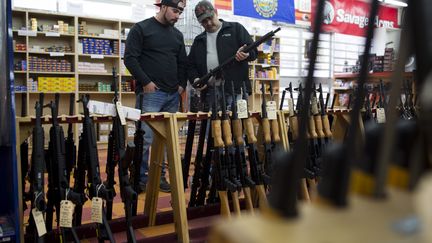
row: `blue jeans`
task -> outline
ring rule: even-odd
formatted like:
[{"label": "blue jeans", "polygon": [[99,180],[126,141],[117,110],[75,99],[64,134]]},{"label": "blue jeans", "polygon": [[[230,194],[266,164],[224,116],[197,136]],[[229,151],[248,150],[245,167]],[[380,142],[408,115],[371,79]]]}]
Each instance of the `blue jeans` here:
[{"label": "blue jeans", "polygon": [[[156,90],[155,92],[149,93],[143,93],[143,103],[142,107],[139,107],[139,96],[136,97],[136,108],[141,110],[142,113],[149,112],[169,112],[173,113],[178,111],[179,103],[179,96],[178,92],[170,93],[165,92],[160,90]],[[152,143],[153,139],[153,134],[152,130],[147,123],[143,122],[142,127],[145,133],[143,137],[143,155],[141,165],[140,176],[140,180],[141,184],[147,184],[149,165],[148,167],[149,153],[149,149]],[[165,167],[163,164],[161,176],[163,177],[165,176]]]}]

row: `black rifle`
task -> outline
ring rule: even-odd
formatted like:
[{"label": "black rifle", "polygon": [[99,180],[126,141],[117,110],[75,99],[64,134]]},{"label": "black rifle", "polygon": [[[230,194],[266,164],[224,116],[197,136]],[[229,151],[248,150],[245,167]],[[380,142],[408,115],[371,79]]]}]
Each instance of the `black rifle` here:
[{"label": "black rifle", "polygon": [[[247,148],[250,167],[250,173],[252,181],[255,183],[255,188],[257,192],[259,199],[259,203],[261,207],[267,205],[267,201],[264,184],[270,184],[270,177],[266,173],[264,169],[264,163],[260,160],[258,151],[256,143],[257,139],[255,135],[252,119],[249,115],[248,111],[248,118],[243,120],[243,124],[245,128],[246,134],[245,139],[246,137],[246,144]],[[243,99],[248,101],[248,95],[245,83],[243,83]]]},{"label": "black rifle", "polygon": [[[220,74],[223,69],[224,69],[236,60],[236,58],[235,60],[236,55],[233,55],[218,66],[211,70],[207,74],[202,77],[196,82],[194,82],[193,86],[194,88],[198,88],[202,87],[207,84],[209,78],[213,76],[216,77],[216,74]],[[243,52],[247,53],[256,48],[261,44],[263,43],[275,35],[276,32],[280,31],[280,27],[276,28],[278,29],[269,32],[254,42],[247,46],[243,49]]]},{"label": "black rifle", "polygon": [[367,121],[369,121],[374,118],[373,117],[371,105],[370,98],[370,94],[367,90],[365,99],[364,106],[365,111],[363,115],[363,119],[362,119],[364,123]]},{"label": "black rifle", "polygon": [[[384,109],[384,113],[386,110],[386,104],[385,97],[386,97],[384,89],[384,85],[382,80],[381,79],[378,88],[379,89],[378,92],[379,97],[377,106],[378,106],[377,108]],[[378,109],[377,109],[375,119],[378,120]]]},{"label": "black rifle", "polygon": [[[240,209],[237,191],[241,191],[242,185],[239,180],[237,176],[237,170],[235,160],[235,149],[233,145],[232,132],[231,125],[231,121],[228,114],[227,115],[224,81],[222,81],[220,86],[221,90],[221,100],[220,98],[222,113],[222,124],[223,138],[225,147],[224,160],[229,181],[234,185],[236,185],[236,189],[232,188],[232,190],[228,189],[230,190],[234,207],[235,212],[239,214],[240,213]],[[232,96],[233,101],[235,101],[235,94],[233,91]]]},{"label": "black rifle", "polygon": [[[223,107],[225,103],[223,99],[226,97],[222,97],[222,115],[225,118],[222,120],[218,118],[218,103],[219,97],[217,93],[217,87],[215,83],[214,87],[213,106],[211,119],[212,121],[212,132],[214,147],[213,157],[215,168],[214,180],[214,184],[219,196],[221,205],[221,213],[224,215],[229,217],[230,211],[228,200],[227,191],[233,192],[237,191],[237,185],[230,180],[229,165],[224,150],[225,143],[223,139],[223,134],[225,137],[225,141],[230,141],[226,137],[231,137],[230,130],[223,133],[223,128],[227,129],[226,124],[224,128],[221,123],[229,124],[229,120],[226,119],[226,107]],[[231,141],[232,144],[232,138]]]},{"label": "black rifle", "polygon": [[[208,118],[201,121],[197,150],[194,163],[194,173],[191,185],[190,200],[188,206],[191,207],[198,206],[198,198],[197,191],[198,193],[198,188],[202,187],[203,182],[206,180],[208,181],[208,178],[210,166],[210,161],[203,161],[203,154],[206,135],[207,130]],[[207,153],[210,154],[210,148],[211,142],[208,137]],[[208,107],[204,107],[205,111],[208,111]],[[207,175],[207,179],[202,177],[203,175]],[[203,188],[203,189],[205,193],[205,189]],[[207,169],[207,171],[204,170]]]},{"label": "black rifle", "polygon": [[380,80],[379,87],[379,91],[380,95],[379,104],[380,108],[385,108],[383,109],[387,110],[386,103],[386,97],[384,85],[383,80]]},{"label": "black rifle", "polygon": [[[52,231],[52,226],[54,207],[56,208],[57,225],[59,225],[60,220],[60,202],[63,200],[69,200],[76,205],[83,205],[85,196],[70,189],[67,174],[65,158],[65,142],[63,129],[58,122],[58,110],[55,102],[52,102],[46,106],[51,107],[52,119],[52,126],[50,129],[49,154],[50,162],[49,169],[48,200],[46,214],[47,231]],[[75,242],[80,242],[76,234],[74,227],[67,229],[61,227],[61,241],[67,241],[67,237],[66,233],[70,232]]]},{"label": "black rifle", "polygon": [[[325,112],[324,103],[322,95],[322,87],[321,85],[317,91],[316,85],[314,84],[311,101],[311,109],[314,121],[314,125],[317,136],[316,139],[311,131],[312,136],[310,140],[310,158],[311,166],[310,168],[313,172],[315,177],[320,174],[321,167],[320,163],[321,155],[325,142],[326,144],[325,138],[326,136],[323,129],[323,123],[322,116],[326,114]],[[316,92],[320,90],[320,98],[318,102]]]},{"label": "black rifle", "polygon": [[261,115],[261,121],[264,140],[263,142],[264,150],[264,160],[265,158],[264,166],[266,174],[269,175],[269,179],[270,179],[272,172],[272,143],[271,134],[270,123],[268,118],[266,102],[265,93],[265,86],[263,81],[261,84],[262,97],[262,101],[261,108],[262,108]]},{"label": "black rifle", "polygon": [[[309,179],[313,179],[317,176],[316,172],[314,168],[315,164],[316,152],[316,146],[313,138],[317,138],[318,136],[315,130],[315,123],[311,115],[308,119],[308,125],[306,130],[307,134],[308,142],[307,148],[309,149],[309,153],[306,156],[306,161],[305,165],[303,169],[304,173],[303,177],[305,177]],[[300,83],[298,88],[293,89],[298,91],[298,97],[296,105],[297,114],[301,114],[306,101],[309,107],[309,99],[305,99],[307,98],[303,96],[304,90],[301,83]],[[310,114],[310,108],[307,112]],[[297,122],[301,122],[298,119]],[[312,91],[311,94],[312,96]]]},{"label": "black rifle", "polygon": [[[213,122],[212,121],[208,127],[208,118],[201,123],[199,145],[197,149],[197,156],[195,160],[197,162],[196,166],[199,166],[200,170],[195,170],[194,178],[193,182],[193,186],[191,192],[191,201],[189,205],[201,206],[205,204],[206,201],[207,191],[210,185],[210,176],[214,177],[214,173],[215,169],[211,170],[214,151],[213,130],[212,126]],[[215,187],[213,182],[209,195],[209,198],[207,199],[207,203],[212,203],[216,202],[216,192]],[[210,109],[210,105],[212,105],[212,110],[211,121],[217,118],[217,114],[214,112],[213,107],[214,103],[210,104],[205,104],[208,102],[204,102],[204,111],[208,111]],[[204,157],[203,154],[205,136],[207,136],[207,140],[206,153]],[[199,187],[196,196],[196,200],[194,200],[195,191],[193,187]],[[200,97],[203,99],[206,97]],[[208,130],[206,134],[207,128]],[[212,174],[210,173],[212,170]],[[195,175],[197,173],[199,175]]]},{"label": "black rifle", "polygon": [[[188,129],[185,148],[185,152],[184,157],[182,161],[183,179],[184,184],[184,188],[185,190],[188,186],[189,170],[191,161],[193,146],[194,136],[195,138],[196,120],[194,119],[188,121]],[[198,112],[197,108],[198,108],[195,104],[194,106],[191,100],[190,111],[193,112]]]},{"label": "black rifle", "polygon": [[[283,106],[287,90],[289,89],[287,88],[285,88],[282,92],[282,96],[279,108],[279,110],[283,110]],[[291,83],[290,84],[291,86]]]},{"label": "black rifle", "polygon": [[[142,128],[142,124],[143,124],[141,120],[138,120],[136,124],[136,130],[134,136],[134,143],[135,147],[134,152],[133,163],[129,166],[130,176],[130,182],[132,185],[135,192],[139,192],[141,190],[140,187],[140,173],[143,153],[143,149],[144,139],[143,137],[145,132]],[[132,215],[136,217],[137,211],[137,204],[138,200],[136,200],[132,202]],[[139,104],[140,109],[141,109],[143,101],[143,94],[139,94]]]},{"label": "black rifle", "polygon": [[[77,159],[73,169],[74,179],[74,185],[73,190],[78,193],[84,194],[86,187],[86,172],[88,169],[89,184],[93,186],[94,180],[90,175],[92,164],[90,163],[96,163],[90,159],[91,154],[91,140],[89,140],[89,129],[95,129],[88,126],[93,126],[92,122],[89,116],[88,107],[87,109],[88,101],[88,97],[84,95],[78,102],[83,102],[84,117],[83,122],[83,130],[80,136],[78,144],[78,159]],[[74,226],[80,226],[82,219],[82,205],[76,205],[75,208]],[[96,150],[97,167],[99,166],[98,162],[97,151],[97,147]]]},{"label": "black rifle", "polygon": [[330,110],[334,111],[334,108],[337,97],[338,98],[337,94],[334,94],[333,97],[331,106]]},{"label": "black rifle", "polygon": [[[362,151],[363,147],[359,148],[358,144],[359,126],[360,110],[363,105],[366,93],[365,90],[365,85],[367,78],[370,49],[372,42],[374,27],[373,21],[368,23],[366,42],[363,55],[361,61],[361,69],[359,75],[358,88],[356,91],[356,98],[353,103],[353,108],[350,115],[350,120],[352,121],[348,129],[347,138],[343,143],[335,143],[328,147],[328,148],[323,156],[323,179],[318,185],[318,191],[321,197],[325,198],[331,204],[338,207],[344,207],[348,204],[347,195],[350,183],[349,183],[351,168],[359,158],[357,151]],[[376,16],[379,8],[378,0],[373,0],[370,9],[369,17]]]},{"label": "black rifle", "polygon": [[[113,195],[105,187],[101,180],[100,175],[99,161],[95,128],[89,113],[88,104],[89,100],[87,95],[83,95],[80,100],[83,105],[84,116],[83,123],[83,128],[79,143],[79,159],[77,165],[77,169],[75,169],[74,173],[79,172],[81,177],[83,175],[85,181],[85,169],[79,166],[85,166],[87,170],[87,182],[88,196],[90,200],[97,197],[107,201],[113,199]],[[102,210],[102,224],[97,223],[97,235],[99,242],[103,242],[104,240],[108,240],[111,242],[115,242],[105,214],[105,207]]]},{"label": "black rifle", "polygon": [[[194,175],[193,185],[199,186],[199,188],[196,197],[195,206],[200,206],[204,205],[208,188],[209,190],[210,181],[209,181],[211,165],[211,161],[213,157],[214,151],[214,142],[212,138],[213,129],[210,125],[207,136],[207,143],[206,154],[203,161],[201,173],[196,176]],[[192,192],[194,192],[194,187],[192,187],[191,194],[191,202],[193,202],[193,196]],[[199,175],[200,181],[199,185],[196,180],[198,180]],[[195,161],[200,161],[198,156]],[[207,202],[214,202],[214,199]],[[197,156],[201,154],[197,152]],[[194,171],[197,173],[197,170]],[[212,116],[213,118],[213,111]]]},{"label": "black rifle", "polygon": [[[275,144],[280,142],[281,138],[280,138],[278,122],[277,118],[275,119],[270,120],[271,133],[272,143]],[[274,102],[274,97],[273,84],[270,80],[269,85],[269,90],[271,101]],[[275,104],[275,109],[277,109],[276,105]],[[265,95],[264,93],[263,95]]]},{"label": "black rifle", "polygon": [[[124,206],[127,224],[127,236],[128,242],[136,242],[131,220],[132,214],[132,207],[135,201],[137,201],[137,194],[133,189],[130,183],[128,169],[133,159],[133,151],[135,147],[133,144],[129,144],[128,151],[126,151],[125,144],[126,139],[124,125],[122,124],[119,112],[120,107],[117,106],[118,98],[118,87],[116,70],[113,67],[113,83],[114,97],[113,102],[116,107],[116,115],[113,119],[112,129],[109,136],[111,141],[109,151],[111,151],[110,155],[112,160],[107,162],[111,164],[107,166],[107,184],[108,190],[114,190],[114,168],[118,163],[118,171],[120,183],[120,193]],[[110,220],[112,216],[112,206],[113,200],[107,202],[107,218]]]},{"label": "black rifle", "polygon": [[[289,140],[292,141],[296,140],[298,136],[298,124],[297,115],[298,109],[296,109],[294,108],[294,104],[293,91],[292,84],[290,81],[289,87],[286,89],[288,90],[290,94],[290,98],[292,105],[292,107],[289,107],[289,126],[290,124],[289,131],[291,135],[291,136]],[[297,105],[299,104],[297,101]]]},{"label": "black rifle", "polygon": [[321,115],[321,120],[322,120],[324,136],[326,137],[326,140],[331,137],[332,137],[332,134],[329,120],[326,109],[328,104],[328,102],[330,95],[331,94],[327,93],[326,101],[324,104],[323,93],[322,85],[320,82],[318,90],[319,92],[319,100],[321,111],[320,109]]},{"label": "black rifle", "polygon": [[[300,83],[298,88],[293,89],[298,92],[297,99],[296,108],[297,114],[300,114],[301,112],[301,108],[303,104],[303,88],[301,83]],[[310,137],[311,135],[309,133],[309,127],[307,130],[307,136]],[[297,125],[298,123],[299,122],[297,118]],[[308,122],[307,124],[309,124]]]},{"label": "black rifle", "polygon": [[[46,208],[45,196],[44,191],[44,174],[45,170],[44,139],[44,130],[42,126],[41,118],[42,114],[42,106],[40,102],[36,101],[35,107],[36,115],[35,125],[33,129],[32,138],[32,146],[31,169],[30,174],[31,184],[30,195],[32,196],[31,201],[31,209],[35,208],[41,212],[45,212]],[[44,242],[44,236],[40,237],[38,235],[34,218],[32,213],[30,212],[29,225],[26,230],[26,234],[32,234],[33,236],[34,242]],[[43,95],[41,92],[42,102],[43,100]]]},{"label": "black rifle", "polygon": [[[70,174],[75,165],[76,161],[76,147],[74,142],[73,133],[73,127],[72,123],[69,123],[68,127],[68,131],[67,133],[68,135],[65,141],[66,155],[66,162],[67,176],[69,182]],[[72,93],[70,95],[69,112],[70,116],[74,115],[75,95],[76,94]]]},{"label": "black rifle", "polygon": [[[287,152],[285,155],[275,162],[275,171],[272,182],[272,190],[269,198],[271,206],[283,216],[286,217],[293,217],[297,216],[297,188],[298,182],[304,168],[304,162],[307,157],[307,126],[310,110],[310,106],[309,101],[312,94],[312,87],[314,80],[313,75],[315,67],[320,33],[322,24],[325,0],[319,0],[317,6],[317,17],[314,22],[314,27],[313,36],[310,49],[310,61],[307,78],[305,84],[305,93],[303,99],[299,99],[298,103],[302,103],[302,107],[299,118],[299,136],[295,144],[292,152]],[[286,185],[292,185],[287,187]]]},{"label": "black rifle", "polygon": [[239,178],[241,184],[243,189],[243,193],[245,194],[245,200],[246,206],[251,212],[253,209],[253,205],[252,201],[250,188],[256,185],[255,184],[248,174],[248,168],[246,159],[245,148],[246,150],[245,143],[243,137],[242,121],[239,119],[238,114],[236,100],[235,98],[236,96],[233,83],[231,86],[232,90],[233,97],[231,105],[232,117],[231,119],[235,144],[235,152],[234,161],[236,162],[237,174],[237,178]]},{"label": "black rifle", "polygon": [[[120,153],[117,149],[121,145],[117,145],[120,141],[118,137],[115,137],[116,134],[114,126],[118,119],[113,119],[113,124],[112,129],[109,134],[108,143],[108,149],[106,169],[107,178],[105,182],[105,186],[106,188],[112,196],[113,199],[116,195],[116,193],[114,185],[116,184],[115,179],[115,168],[118,164],[121,158]],[[113,101],[115,106],[118,100],[117,81],[117,76],[115,68],[113,68],[112,73],[113,82],[111,86],[114,91],[114,99]],[[112,214],[113,200],[107,200],[106,205],[107,213],[106,211],[106,216],[108,220],[112,220]],[[123,154],[124,152],[124,141],[122,141],[123,147]]]},{"label": "black rifle", "polygon": [[407,105],[408,106],[407,108],[409,112],[414,119],[417,118],[416,115],[414,104],[414,95],[412,89],[412,82],[408,80],[406,80],[406,84],[407,96],[408,98],[405,100],[408,102]]},{"label": "black rifle", "polygon": [[[127,146],[126,151],[123,151],[123,155],[119,163],[118,170],[120,186],[120,192],[122,200],[124,204],[125,215],[127,226],[127,243],[135,243],[136,241],[134,230],[132,224],[132,206],[136,203],[138,198],[137,193],[133,189],[131,185],[129,176],[128,169],[133,159],[135,146],[132,142],[129,142]],[[120,132],[120,136],[121,138],[121,132],[124,136],[124,132],[123,126],[119,124],[119,128],[118,132]],[[121,140],[120,144],[123,144],[123,140]],[[120,119],[116,117],[115,119]],[[122,130],[123,132],[119,131]]]},{"label": "black rifle", "polygon": [[[132,206],[137,200],[137,193],[133,189],[131,185],[128,170],[133,159],[133,155],[135,147],[135,144],[128,144],[127,151],[125,148],[125,143],[126,139],[124,125],[122,124],[119,112],[120,107],[117,106],[118,98],[118,87],[116,70],[113,67],[113,83],[114,97],[113,101],[116,108],[116,115],[113,119],[112,129],[110,134],[110,138],[112,142],[111,147],[113,161],[111,165],[118,164],[118,172],[120,184],[120,193],[124,205],[127,227],[127,240],[132,243],[136,242],[131,220],[132,214]],[[108,185],[113,187],[114,185],[113,173],[108,174],[108,169],[107,167],[108,181]],[[111,219],[112,201],[110,203],[110,210],[109,219]],[[114,168],[113,166],[110,170]]]},{"label": "black rifle", "polygon": [[264,163],[264,168],[267,175],[271,176],[272,171],[271,170],[272,159],[271,138],[270,123],[268,119],[267,112],[267,107],[265,95],[266,92],[264,82],[261,82],[261,90],[262,94],[261,107],[261,124],[263,132],[264,138],[264,158],[265,162]]},{"label": "black rifle", "polygon": [[403,85],[404,94],[405,98],[405,102],[402,102],[401,100],[401,118],[405,120],[412,120],[416,118],[415,111],[414,112],[412,97],[413,99],[412,91],[410,86],[411,86],[410,82],[407,80],[406,80]]}]

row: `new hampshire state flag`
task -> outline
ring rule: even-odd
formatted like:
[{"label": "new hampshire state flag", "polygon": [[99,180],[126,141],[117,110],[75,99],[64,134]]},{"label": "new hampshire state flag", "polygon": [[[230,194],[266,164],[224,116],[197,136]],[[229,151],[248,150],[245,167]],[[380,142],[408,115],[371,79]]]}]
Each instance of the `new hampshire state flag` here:
[{"label": "new hampshire state flag", "polygon": [[234,14],[244,16],[268,20],[285,22],[295,24],[295,13],[294,0],[234,0]]}]

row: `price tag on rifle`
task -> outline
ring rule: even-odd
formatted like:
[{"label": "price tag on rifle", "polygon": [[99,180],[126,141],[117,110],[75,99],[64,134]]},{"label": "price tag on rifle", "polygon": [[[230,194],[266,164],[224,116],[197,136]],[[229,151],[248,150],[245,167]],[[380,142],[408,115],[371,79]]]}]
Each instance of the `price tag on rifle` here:
[{"label": "price tag on rifle", "polygon": [[62,200],[60,203],[60,227],[71,228],[72,228],[73,215],[75,206],[71,201],[67,200]]},{"label": "price tag on rifle", "polygon": [[313,115],[317,115],[319,113],[318,108],[318,104],[317,99],[316,97],[312,97],[311,100],[311,110]]},{"label": "price tag on rifle", "polygon": [[269,101],[266,103],[266,107],[267,115],[269,120],[275,120],[277,119],[276,106],[276,102],[274,101]]},{"label": "price tag on rifle", "polygon": [[117,101],[116,103],[117,115],[119,116],[121,123],[123,126],[126,125],[125,115],[124,114],[122,105],[120,101]]},{"label": "price tag on rifle", "polygon": [[238,118],[241,119],[248,118],[248,108],[247,101],[242,99],[237,101],[237,106]]},{"label": "price tag on rifle", "polygon": [[293,116],[295,115],[294,110],[294,104],[292,99],[288,99],[288,106],[289,116]]},{"label": "price tag on rifle", "polygon": [[44,219],[43,214],[43,213],[36,208],[33,208],[32,210],[32,214],[36,227],[38,234],[39,238],[40,237],[47,233]]},{"label": "price tag on rifle", "polygon": [[93,197],[92,199],[91,212],[91,221],[95,223],[99,223],[101,224],[103,223],[102,218],[103,202],[102,198],[97,197]]},{"label": "price tag on rifle", "polygon": [[376,112],[377,118],[377,123],[385,123],[386,121],[386,117],[384,108],[377,108]]}]

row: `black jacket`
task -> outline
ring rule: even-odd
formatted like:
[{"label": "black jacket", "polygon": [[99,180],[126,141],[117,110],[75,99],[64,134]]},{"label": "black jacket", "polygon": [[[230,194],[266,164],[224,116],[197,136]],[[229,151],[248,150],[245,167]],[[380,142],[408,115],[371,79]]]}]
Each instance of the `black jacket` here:
[{"label": "black jacket", "polygon": [[[248,45],[254,42],[252,38],[244,27],[240,24],[236,22],[226,22],[221,19],[222,27],[217,36],[217,49],[219,62],[222,63],[229,58],[235,55],[238,49],[245,44]],[[250,53],[248,58],[240,62],[235,61],[232,65],[223,70],[223,74],[225,81],[225,91],[229,94],[231,94],[231,80],[234,82],[235,92],[239,93],[244,81],[246,85],[249,94],[251,91],[251,84],[249,78],[249,72],[248,61],[252,61],[256,59],[258,52],[256,48],[248,53]],[[190,82],[193,82],[195,78],[199,78],[207,74],[207,42],[205,30],[204,32],[195,37],[188,58],[188,77]]]}]

